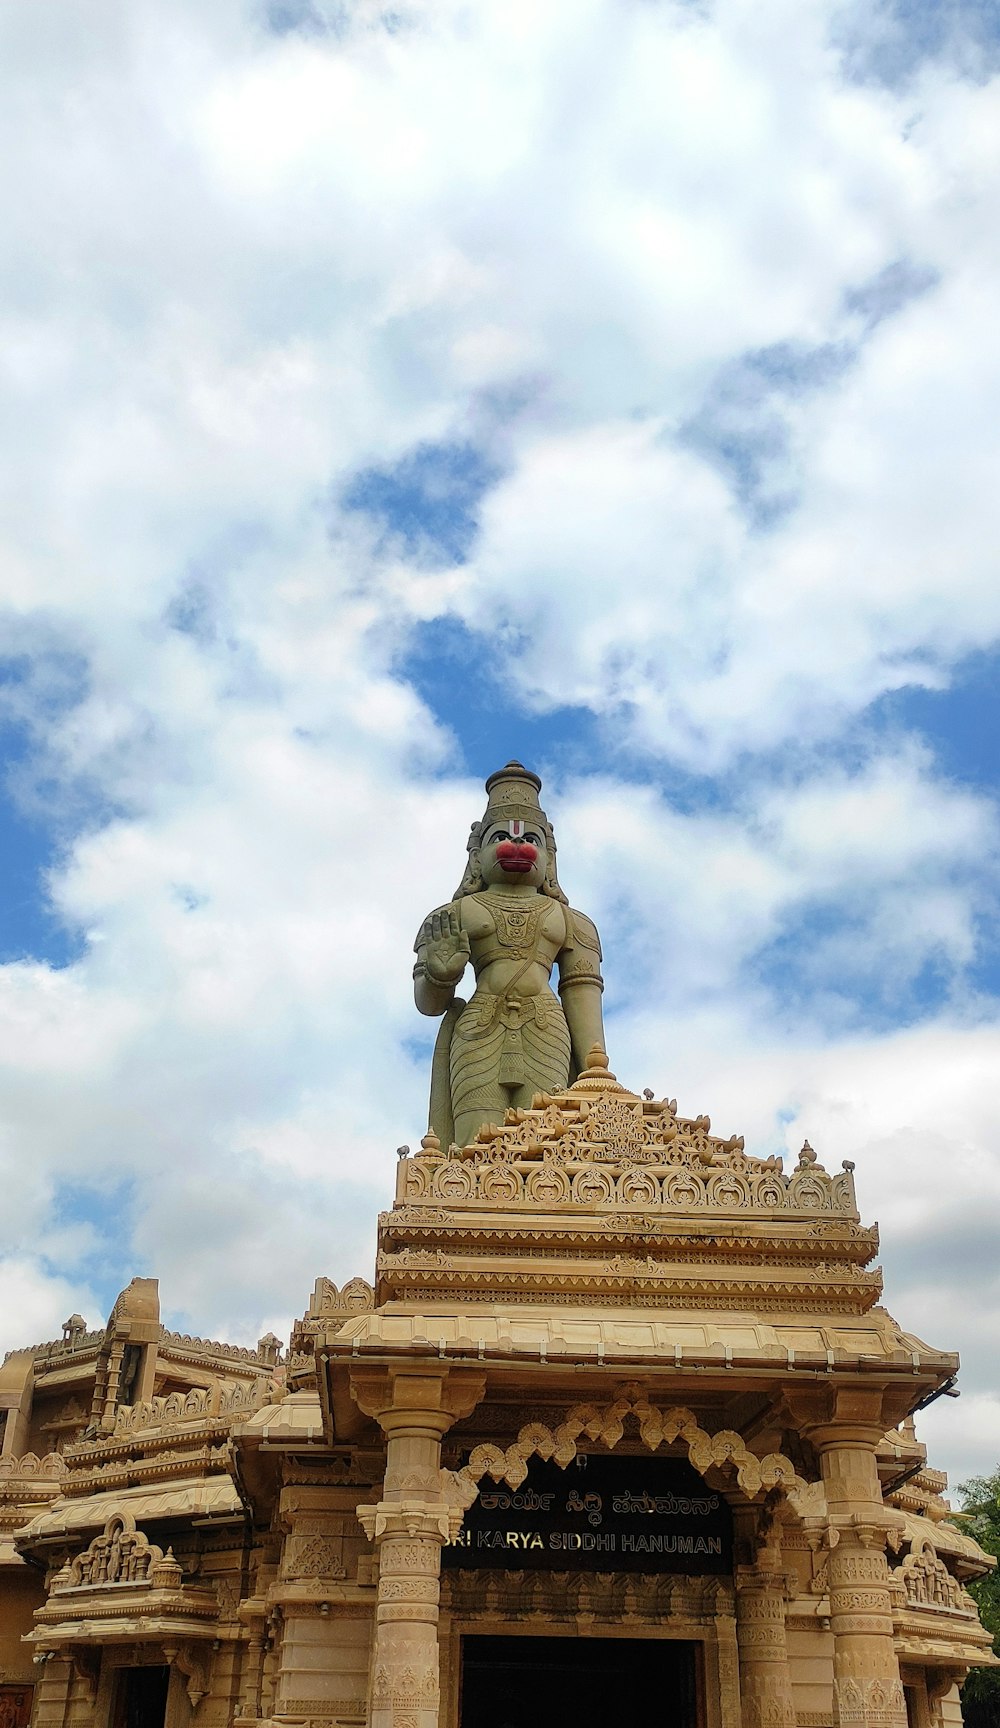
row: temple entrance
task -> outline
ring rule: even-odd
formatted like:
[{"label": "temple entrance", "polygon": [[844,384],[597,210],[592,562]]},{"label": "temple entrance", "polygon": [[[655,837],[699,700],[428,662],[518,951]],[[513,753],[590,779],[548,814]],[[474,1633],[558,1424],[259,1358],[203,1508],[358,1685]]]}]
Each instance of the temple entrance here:
[{"label": "temple entrance", "polygon": [[166,1665],[122,1668],[118,1674],[112,1723],[112,1728],[164,1728],[170,1670]]},{"label": "temple entrance", "polygon": [[518,1636],[498,1637],[472,1635],[463,1638],[460,1728],[549,1728],[561,1721],[572,1722],[575,1728],[605,1728],[625,1717],[648,1722],[652,1728],[698,1728],[697,1644],[680,1640]]}]

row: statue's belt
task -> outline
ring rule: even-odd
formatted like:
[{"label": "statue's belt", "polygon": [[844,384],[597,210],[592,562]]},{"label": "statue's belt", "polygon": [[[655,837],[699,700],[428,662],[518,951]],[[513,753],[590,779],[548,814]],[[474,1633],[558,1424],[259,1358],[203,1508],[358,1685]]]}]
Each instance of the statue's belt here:
[{"label": "statue's belt", "polygon": [[529,997],[517,997],[512,990],[514,978],[503,996],[475,995],[456,1025],[454,1051],[466,1043],[487,1038],[495,1028],[502,1033],[496,1078],[500,1085],[514,1087],[524,1085],[528,1075],[522,1031],[532,1023],[540,1029],[557,1021],[565,1022],[561,1005],[549,989]]},{"label": "statue's belt", "polygon": [[485,992],[481,995],[477,992],[462,1015],[459,1025],[463,1037],[481,1035],[487,1032],[497,1020],[510,1032],[519,1032],[522,1026],[530,1022],[542,1025],[554,1015],[562,1015],[561,1005],[549,989],[527,997],[516,996],[509,985],[502,997]]}]

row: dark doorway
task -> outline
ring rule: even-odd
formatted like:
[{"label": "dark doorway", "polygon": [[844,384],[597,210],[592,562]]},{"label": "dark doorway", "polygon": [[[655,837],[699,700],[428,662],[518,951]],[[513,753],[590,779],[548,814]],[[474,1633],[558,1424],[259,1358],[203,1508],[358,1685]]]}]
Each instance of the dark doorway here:
[{"label": "dark doorway", "polygon": [[164,1728],[170,1669],[166,1666],[142,1666],[126,1668],[119,1671],[112,1728]]},{"label": "dark doorway", "polygon": [[645,1720],[664,1728],[697,1728],[696,1644],[684,1641],[565,1637],[504,1637],[468,1636],[463,1639],[461,1728],[551,1728],[560,1721],[572,1721],[575,1728],[604,1728],[623,1719]]}]

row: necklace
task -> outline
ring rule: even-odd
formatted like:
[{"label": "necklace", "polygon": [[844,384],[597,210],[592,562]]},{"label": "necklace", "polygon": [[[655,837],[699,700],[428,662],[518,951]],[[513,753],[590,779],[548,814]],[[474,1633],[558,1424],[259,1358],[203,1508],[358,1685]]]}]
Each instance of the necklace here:
[{"label": "necklace", "polygon": [[483,893],[472,897],[488,910],[492,918],[500,946],[510,952],[511,959],[524,959],[534,955],[539,926],[543,915],[548,909],[549,902],[541,896],[533,896],[533,901],[522,905],[502,904]]}]

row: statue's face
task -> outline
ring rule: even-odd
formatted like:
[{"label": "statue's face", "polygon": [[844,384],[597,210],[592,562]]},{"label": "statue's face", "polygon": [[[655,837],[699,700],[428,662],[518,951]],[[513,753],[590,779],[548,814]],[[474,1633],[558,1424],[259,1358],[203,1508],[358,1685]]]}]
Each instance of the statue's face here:
[{"label": "statue's face", "polygon": [[498,822],[489,824],[479,848],[480,865],[485,885],[504,884],[537,889],[543,882],[547,867],[547,852],[545,838],[541,826],[527,822],[518,824]]}]

